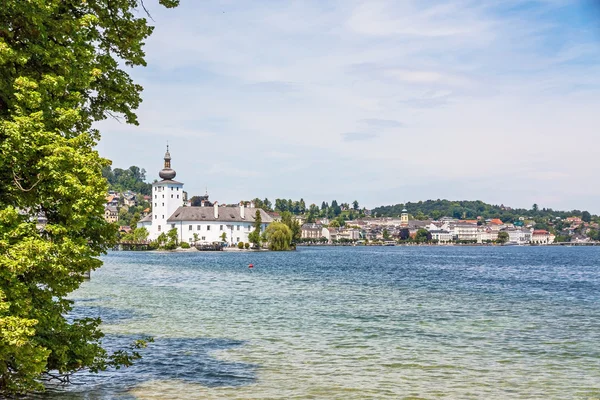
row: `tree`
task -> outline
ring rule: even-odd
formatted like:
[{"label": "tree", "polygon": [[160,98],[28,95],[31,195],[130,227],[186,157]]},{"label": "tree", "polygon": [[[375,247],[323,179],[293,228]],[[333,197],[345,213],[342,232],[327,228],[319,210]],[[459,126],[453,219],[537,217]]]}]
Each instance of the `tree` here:
[{"label": "tree", "polygon": [[226,232],[223,232],[220,237],[222,242],[227,242],[227,236]]},{"label": "tree", "polygon": [[133,239],[134,243],[142,243],[146,241],[149,235],[149,234],[148,230],[144,227],[138,227],[133,230]]},{"label": "tree", "polygon": [[592,216],[591,218],[591,214],[587,211],[583,211],[582,213],[581,220],[588,223],[591,222]]},{"label": "tree", "polygon": [[248,236],[249,241],[253,244],[253,247],[258,248],[260,248],[261,244],[261,232],[262,220],[260,210],[256,210],[255,214],[254,229]]},{"label": "tree", "polygon": [[352,204],[353,205],[353,209],[356,211],[360,210],[359,209],[359,204],[357,200],[354,200]]},{"label": "tree", "polygon": [[329,226],[330,227],[335,228],[339,228],[340,226],[340,224],[338,220],[337,219],[335,220],[330,221]]},{"label": "tree", "polygon": [[281,221],[289,228],[292,233],[292,240],[291,244],[295,244],[300,240],[301,236],[301,227],[299,221],[294,218],[293,214],[288,211],[281,213]]},{"label": "tree", "polygon": [[532,209],[530,209],[534,212],[538,212],[539,208],[538,205],[534,203],[532,206]]},{"label": "tree", "polygon": [[401,228],[399,232],[399,239],[402,240],[408,240],[410,237],[410,232],[408,228]]},{"label": "tree", "polygon": [[389,240],[390,238],[390,234],[387,228],[384,228],[383,231],[383,239],[385,240]]},{"label": "tree", "polygon": [[422,229],[418,229],[416,234],[415,239],[418,242],[429,242],[432,240],[432,236],[430,232],[428,230],[421,228]]},{"label": "tree", "polygon": [[[0,345],[0,396],[42,388],[38,379],[44,371],[55,370],[63,376],[84,368],[95,372],[113,365],[128,365],[140,354],[119,352],[109,354],[101,345],[100,319],[67,320],[66,315],[72,310],[72,301],[66,297],[82,283],[84,273],[102,266],[98,258],[114,241],[116,229],[102,219],[107,183],[101,174],[111,163],[100,157],[95,148],[101,134],[92,127],[94,122],[112,116],[137,125],[135,111],[141,100],[141,86],[135,84],[121,66],[145,66],[143,43],[153,29],[134,9],[141,8],[141,1],[107,0],[70,1],[58,0],[3,0],[0,9],[0,171]],[[38,215],[43,215],[48,222],[40,230],[36,226]],[[158,0],[166,7],[175,7],[178,0]]]},{"label": "tree", "polygon": [[292,242],[292,232],[288,226],[282,222],[274,222],[269,225],[265,231],[266,240],[268,241],[269,245],[269,249],[275,251],[282,251],[289,250]]},{"label": "tree", "polygon": [[509,238],[509,234],[506,232],[503,231],[498,233],[498,237],[497,242],[501,244],[508,242]]}]

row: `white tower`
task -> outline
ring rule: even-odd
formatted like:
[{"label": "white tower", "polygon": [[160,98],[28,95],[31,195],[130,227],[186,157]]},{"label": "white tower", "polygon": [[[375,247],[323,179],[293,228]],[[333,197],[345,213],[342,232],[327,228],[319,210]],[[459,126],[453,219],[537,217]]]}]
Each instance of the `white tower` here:
[{"label": "white tower", "polygon": [[176,171],[171,168],[171,157],[169,151],[168,144],[164,159],[164,168],[158,173],[162,180],[152,184],[152,222],[149,234],[149,239],[154,240],[163,232],[168,232],[172,227],[167,221],[175,211],[184,204],[183,187],[183,183],[175,181]]}]

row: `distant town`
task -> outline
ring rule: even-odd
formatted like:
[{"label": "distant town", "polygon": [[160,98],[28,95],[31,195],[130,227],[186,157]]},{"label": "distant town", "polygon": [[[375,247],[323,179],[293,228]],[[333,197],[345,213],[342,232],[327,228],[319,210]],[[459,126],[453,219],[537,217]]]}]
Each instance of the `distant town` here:
[{"label": "distant town", "polygon": [[[183,184],[174,180],[175,172],[170,166],[170,155],[168,150],[165,156],[165,168],[159,172],[162,179],[151,184],[145,182],[145,170],[133,166],[126,170],[108,168],[103,172],[110,185],[105,204],[105,219],[118,226],[119,235],[128,240],[147,242],[156,241],[161,234],[172,230],[175,242],[190,244],[220,242],[232,247],[247,243],[259,209],[259,227],[263,232],[270,223],[284,220],[291,229],[293,245],[336,245],[463,244],[542,245],[565,244],[600,244],[599,217],[586,211],[558,211],[539,207],[536,203],[529,209],[516,209],[503,205],[492,205],[479,201],[430,200],[422,202],[400,204],[372,209],[361,208],[356,200],[351,203],[322,202],[320,206],[314,204],[306,205],[303,199],[297,201],[278,199],[273,203],[268,199],[243,200],[236,204],[221,204],[210,200],[208,193],[190,197],[183,189]],[[141,235],[134,236],[136,228],[146,228]]]}]

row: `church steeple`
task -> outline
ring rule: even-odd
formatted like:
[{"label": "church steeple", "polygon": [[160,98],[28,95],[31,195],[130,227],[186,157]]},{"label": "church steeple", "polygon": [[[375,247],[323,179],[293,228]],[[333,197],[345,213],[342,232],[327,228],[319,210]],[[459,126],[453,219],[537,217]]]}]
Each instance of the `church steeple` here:
[{"label": "church steeple", "polygon": [[171,156],[169,150],[169,146],[167,143],[167,149],[164,158],[164,168],[159,172],[159,176],[164,180],[172,180],[174,179],[176,175],[176,171],[171,168]]}]

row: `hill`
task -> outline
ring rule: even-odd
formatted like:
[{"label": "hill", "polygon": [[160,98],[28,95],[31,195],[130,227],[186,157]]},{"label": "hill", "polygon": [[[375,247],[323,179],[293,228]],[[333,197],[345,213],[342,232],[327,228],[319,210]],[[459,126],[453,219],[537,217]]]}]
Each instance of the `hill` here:
[{"label": "hill", "polygon": [[431,200],[384,206],[377,207],[372,210],[372,215],[381,216],[398,216],[404,208],[417,219],[424,219],[429,218],[438,219],[442,217],[450,217],[462,219],[474,219],[479,216],[485,219],[498,218],[505,222],[511,222],[521,217],[528,217],[533,219],[542,218],[546,219],[558,217],[563,218],[574,216],[587,220],[598,216],[591,216],[589,212],[577,210],[565,211],[558,211],[548,208],[539,209],[535,203],[531,209],[513,209],[509,206],[488,204],[481,201],[459,201],[439,200]]}]

